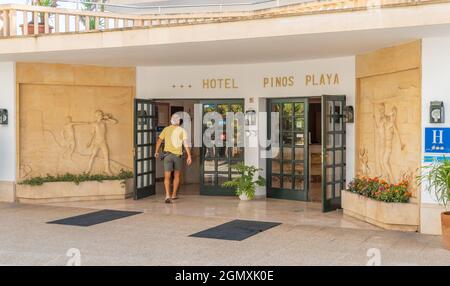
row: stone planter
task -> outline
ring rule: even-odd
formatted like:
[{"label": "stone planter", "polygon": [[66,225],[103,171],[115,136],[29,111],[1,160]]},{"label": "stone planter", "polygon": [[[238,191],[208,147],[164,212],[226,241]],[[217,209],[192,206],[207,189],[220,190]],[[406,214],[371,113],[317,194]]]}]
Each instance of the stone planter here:
[{"label": "stone planter", "polygon": [[132,196],[134,186],[133,179],[127,179],[123,185],[122,180],[107,180],[100,182],[96,181],[82,182],[78,185],[72,182],[59,182],[45,183],[39,186],[21,185],[16,185],[16,198],[18,202],[35,204],[42,203],[62,202],[81,201],[116,199],[124,199]]},{"label": "stone planter", "polygon": [[342,193],[342,206],[344,214],[367,222],[375,225],[384,229],[406,231],[418,231],[419,225],[419,205],[415,203],[389,203],[378,201],[350,192],[344,190]]}]

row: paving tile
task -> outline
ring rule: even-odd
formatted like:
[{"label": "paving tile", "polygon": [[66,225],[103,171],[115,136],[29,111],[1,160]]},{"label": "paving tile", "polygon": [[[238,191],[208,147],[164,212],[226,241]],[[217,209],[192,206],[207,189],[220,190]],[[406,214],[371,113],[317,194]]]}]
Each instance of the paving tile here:
[{"label": "paving tile", "polygon": [[[275,206],[262,202],[257,202],[258,212],[248,204],[236,209],[236,200],[215,198],[210,210],[203,205],[201,210],[191,211],[169,207],[167,210],[162,202],[147,201],[146,206],[140,202],[135,206],[132,201],[107,202],[100,207],[116,205],[122,209],[135,210],[156,207],[151,211],[146,211],[142,214],[88,227],[81,227],[45,224],[48,221],[93,211],[92,202],[67,206],[37,206],[0,203],[0,265],[65,265],[69,259],[66,252],[73,247],[80,251],[82,265],[366,265],[370,258],[367,251],[372,248],[380,249],[382,265],[450,265],[450,252],[442,248],[441,237],[411,233],[380,230],[372,227],[339,227],[342,218],[339,213],[328,214],[323,218],[329,222],[321,223],[309,218],[314,214],[314,209],[303,209],[304,213],[298,215],[296,211],[304,207],[288,202],[283,210],[283,201],[274,202]],[[283,221],[281,225],[241,241],[217,240],[189,237],[190,234],[227,222],[235,214],[246,219],[250,217],[267,220],[273,218]],[[220,202],[229,205],[224,208],[220,206]],[[195,204],[202,204],[199,199]],[[331,220],[338,224],[330,224]]]}]

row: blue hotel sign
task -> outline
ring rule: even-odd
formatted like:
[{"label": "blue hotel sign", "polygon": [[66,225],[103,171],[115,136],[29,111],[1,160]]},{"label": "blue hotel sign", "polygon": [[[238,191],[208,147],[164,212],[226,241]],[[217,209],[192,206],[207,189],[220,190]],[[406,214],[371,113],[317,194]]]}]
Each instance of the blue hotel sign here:
[{"label": "blue hotel sign", "polygon": [[425,153],[450,153],[450,128],[425,128]]}]

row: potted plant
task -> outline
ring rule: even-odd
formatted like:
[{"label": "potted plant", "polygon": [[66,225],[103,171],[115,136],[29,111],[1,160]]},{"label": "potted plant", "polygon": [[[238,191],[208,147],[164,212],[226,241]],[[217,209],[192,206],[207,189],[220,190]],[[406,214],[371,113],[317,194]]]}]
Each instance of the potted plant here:
[{"label": "potted plant", "polygon": [[224,182],[221,186],[226,187],[235,188],[235,192],[241,200],[248,200],[253,199],[255,195],[256,185],[261,186],[265,186],[265,180],[262,176],[258,176],[257,180],[254,180],[255,174],[257,171],[262,170],[252,166],[248,166],[243,163],[239,163],[231,167],[238,172],[240,176],[232,180]]},{"label": "potted plant", "polygon": [[[31,4],[35,6],[50,7],[56,7],[57,5],[57,0],[33,0]],[[45,28],[44,15],[43,13],[39,13],[38,28],[38,33],[40,34],[45,33]],[[32,20],[28,22],[27,27],[28,34],[34,34],[34,20]],[[21,25],[22,30],[22,34],[24,29],[24,25]],[[54,27],[49,26],[49,27],[50,32],[53,28]]]},{"label": "potted plant", "polygon": [[442,229],[443,243],[446,248],[450,250],[450,211],[448,211],[447,206],[448,202],[450,198],[450,161],[444,155],[443,160],[435,160],[431,165],[423,167],[424,171],[422,175],[418,177],[418,181],[419,185],[423,184],[426,186],[426,190],[435,196],[440,205],[442,205],[445,209],[445,211],[441,213],[441,221]]}]

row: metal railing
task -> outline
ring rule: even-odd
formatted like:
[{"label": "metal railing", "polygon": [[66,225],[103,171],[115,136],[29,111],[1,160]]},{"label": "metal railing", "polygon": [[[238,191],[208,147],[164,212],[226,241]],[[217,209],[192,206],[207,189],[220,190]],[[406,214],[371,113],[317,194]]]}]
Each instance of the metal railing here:
[{"label": "metal railing", "polygon": [[350,11],[369,9],[382,9],[380,8],[450,2],[450,0],[382,0],[378,2],[371,0],[326,0],[324,1],[312,1],[303,3],[249,11],[227,12],[188,13],[156,15],[142,15],[76,10],[26,5],[0,5],[0,37],[11,37],[37,35],[44,35],[68,33],[97,32],[120,29],[163,27],[213,23],[219,23],[235,21],[263,19],[278,17],[297,16],[324,13]]}]

